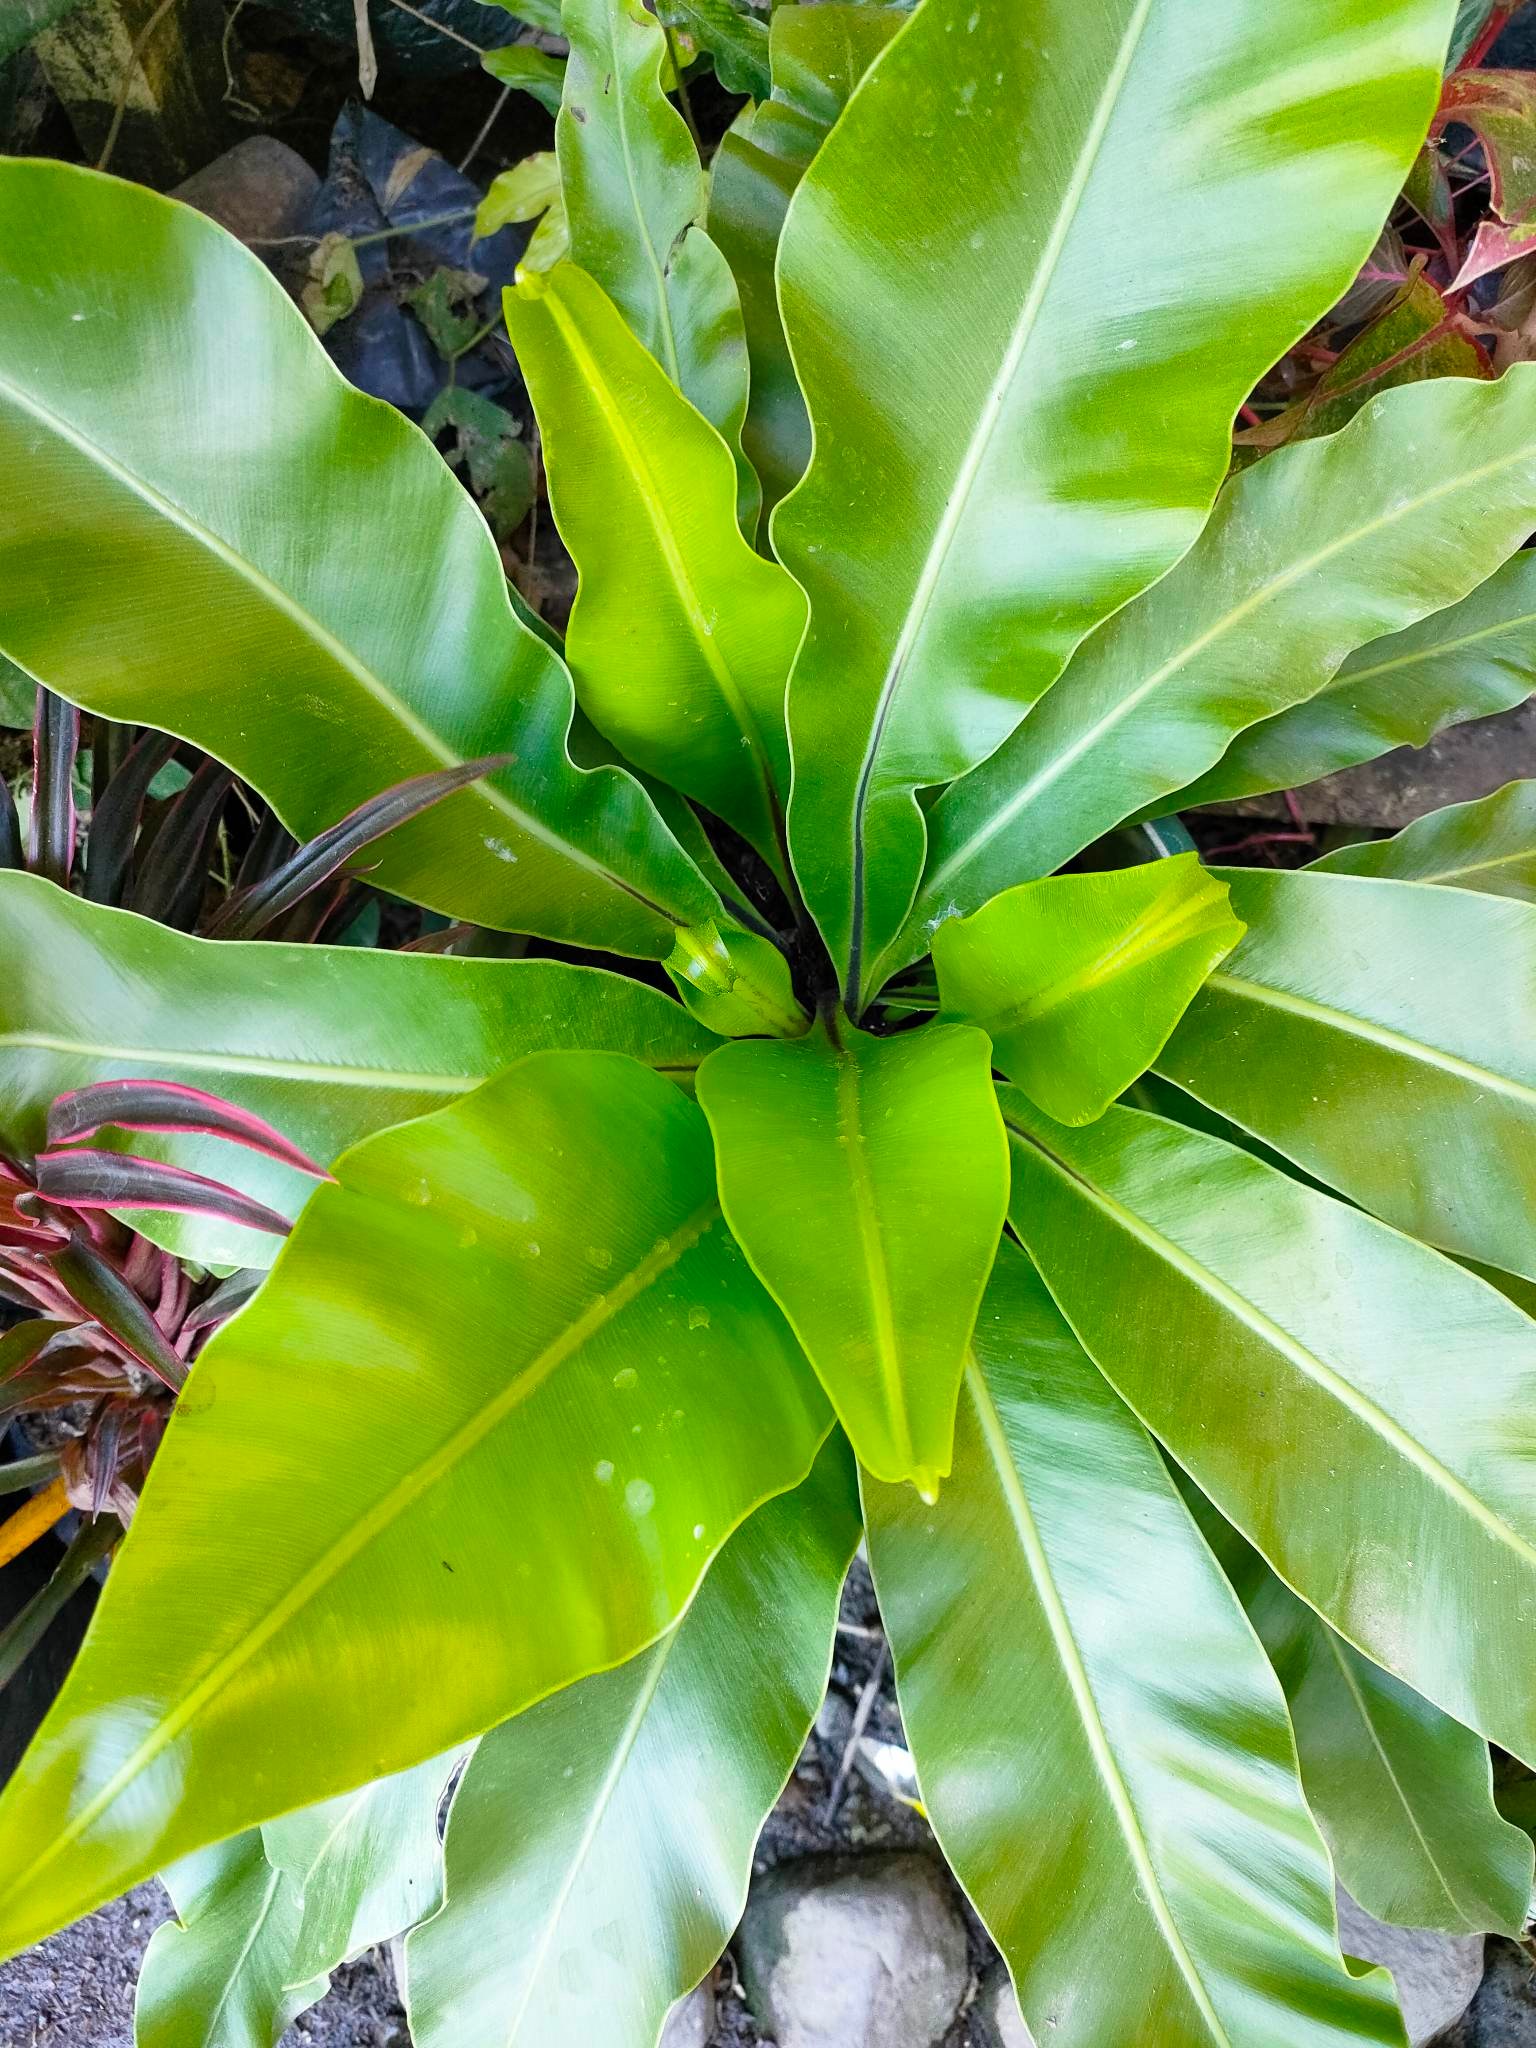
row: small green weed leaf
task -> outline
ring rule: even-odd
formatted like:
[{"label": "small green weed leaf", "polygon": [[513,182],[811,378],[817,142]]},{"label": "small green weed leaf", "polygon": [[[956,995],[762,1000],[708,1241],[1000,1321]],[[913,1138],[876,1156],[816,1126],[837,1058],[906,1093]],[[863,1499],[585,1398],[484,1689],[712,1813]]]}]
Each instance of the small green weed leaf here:
[{"label": "small green weed leaf", "polygon": [[[539,48],[526,44],[513,44],[486,51],[482,58],[482,68],[499,82],[529,95],[550,114],[556,114],[561,102],[566,70],[566,62]],[[477,222],[477,233],[487,232]]]}]

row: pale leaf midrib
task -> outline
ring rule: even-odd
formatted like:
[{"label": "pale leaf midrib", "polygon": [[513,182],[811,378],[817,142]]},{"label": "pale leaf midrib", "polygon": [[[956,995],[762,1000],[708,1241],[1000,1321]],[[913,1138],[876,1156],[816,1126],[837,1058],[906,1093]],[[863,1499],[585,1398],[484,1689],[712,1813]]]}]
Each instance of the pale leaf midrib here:
[{"label": "pale leaf midrib", "polygon": [[999,1412],[973,1354],[967,1365],[965,1380],[998,1482],[1070,1689],[1096,1769],[1107,1794],[1128,1853],[1145,1886],[1145,1898],[1171,1956],[1218,2048],[1234,2048],[1174,1918],[1130,1789],[1118,1767],[1080,1647],[1031,1508],[1010,1452]]},{"label": "pale leaf midrib", "polygon": [[1427,1863],[1451,1908],[1467,1933],[1483,1933],[1458,1899],[1433,1850],[1377,1729],[1367,1700],[1345,1653],[1344,1646],[1333,1630],[1318,1616],[1316,1625],[1322,1632],[1373,1750]]},{"label": "pale leaf midrib", "polygon": [[1536,1547],[1509,1524],[1428,1448],[1369,1396],[1198,1259],[1050,1149],[1043,1140],[1004,1114],[1005,1125],[1016,1138],[1027,1144],[1113,1224],[1163,1262],[1187,1284],[1206,1296],[1213,1305],[1284,1359],[1402,1461],[1417,1472],[1529,1570],[1536,1569]]},{"label": "pale leaf midrib", "polygon": [[1226,991],[1235,997],[1276,1008],[1438,1070],[1477,1087],[1519,1103],[1524,1108],[1536,1110],[1536,1087],[1391,1028],[1317,998],[1312,998],[1217,967],[1208,978],[1205,987]]},{"label": "pale leaf midrib", "polygon": [[499,1395],[474,1413],[443,1444],[407,1472],[370,1510],[358,1517],[261,1620],[188,1689],[98,1793],[80,1807],[0,1896],[9,1898],[24,1879],[29,1884],[94,1825],[145,1768],[225,1689],[235,1676],[377,1538],[478,1446],[601,1329],[692,1248],[720,1217],[718,1201],[714,1197],[668,1234],[627,1274],[570,1323],[547,1347],[512,1377]]},{"label": "pale leaf midrib", "polygon": [[1536,624],[1536,612],[1528,612],[1500,619],[1488,625],[1443,641],[1421,645],[1413,650],[1367,666],[1353,667],[1347,663],[1316,696],[1320,700],[1367,682],[1374,682],[1386,675],[1429,664],[1482,643]]},{"label": "pale leaf midrib", "polygon": [[858,1008],[864,938],[865,856],[864,821],[872,780],[895,699],[965,517],[977,481],[999,425],[1004,404],[1040,320],[1069,236],[1086,195],[1152,11],[1153,0],[1137,0],[1092,116],[1004,354],[965,449],[903,618],[882,683],[855,791],[852,820],[851,993]]},{"label": "pale leaf midrib", "polygon": [[[157,512],[259,594],[352,679],[416,744],[444,766],[463,766],[467,757],[437,735],[372,668],[358,659],[322,622],[268,577],[264,571],[147,479],[138,476],[48,408],[0,375],[0,395],[78,451],[152,511]],[[487,804],[535,842],[672,923],[686,923],[513,801],[496,783],[482,777],[464,792]]]},{"label": "pale leaf midrib", "polygon": [[1219,899],[1207,890],[1169,904],[1152,904],[1100,954],[1010,1007],[990,1015],[985,1023],[993,1035],[1036,1023],[1056,1009],[1118,977],[1149,965],[1200,933],[1199,924],[1221,908]]},{"label": "pale leaf midrib", "polygon": [[911,1469],[916,1460],[911,1423],[901,1369],[901,1350],[897,1333],[890,1267],[878,1212],[878,1203],[870,1178],[867,1135],[864,1130],[859,1095],[861,1077],[856,1061],[843,1053],[836,1054],[835,1080],[839,1130],[847,1139],[845,1148],[854,1216],[867,1279],[875,1347],[893,1445],[899,1458]]},{"label": "pale leaf midrib", "polygon": [[[0,1050],[38,1051],[105,1062],[169,1067],[207,1073],[239,1073],[291,1084],[375,1088],[388,1092],[434,1093],[456,1098],[482,1084],[491,1074],[425,1072],[300,1061],[233,1051],[196,1052],[179,1048],[127,1045],[81,1040],[30,1030],[0,1032]],[[628,1055],[664,1074],[695,1072],[705,1055],[653,1059],[638,1050]]]},{"label": "pale leaf midrib", "polygon": [[272,1867],[264,1891],[260,1909],[254,1917],[234,1963],[227,1975],[207,2024],[203,2037],[204,2048],[220,2040],[219,2024],[234,1988],[271,1913],[282,1878],[281,1872]]},{"label": "pale leaf midrib", "polygon": [[564,1874],[550,1905],[528,1971],[526,1983],[506,2037],[505,2048],[515,2048],[556,1932],[638,1740],[682,1628],[681,1620],[651,1649],[651,1666],[632,1706]]}]

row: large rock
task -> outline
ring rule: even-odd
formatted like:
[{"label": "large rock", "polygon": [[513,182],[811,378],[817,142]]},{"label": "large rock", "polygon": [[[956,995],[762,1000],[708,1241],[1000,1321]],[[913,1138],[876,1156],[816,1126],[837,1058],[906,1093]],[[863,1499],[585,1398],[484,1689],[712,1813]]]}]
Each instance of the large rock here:
[{"label": "large rock", "polygon": [[902,1853],[855,1859],[816,1857],[780,1865],[754,1885],[737,1943],[748,2001],[761,2026],[783,2048],[939,2048],[958,2013],[970,1981],[966,1933],[945,1878],[929,1857]]},{"label": "large rock", "polygon": [[999,1960],[990,1966],[983,1977],[975,2008],[981,2034],[982,2048],[1035,2048],[1034,2038],[1020,2013],[1017,2000],[1006,1966]]},{"label": "large rock", "polygon": [[1479,1987],[1483,1972],[1483,1936],[1456,1937],[1428,1930],[1401,1929],[1374,1919],[1341,1890],[1339,1898],[1340,1942],[1347,1955],[1384,1966],[1392,1973],[1412,2048],[1422,2048],[1464,2015]]},{"label": "large rock", "polygon": [[1536,2048],[1536,1965],[1521,1945],[1498,1936],[1488,1939],[1484,1978],[1467,2012],[1457,2024],[1436,2041],[1433,2048]]},{"label": "large rock", "polygon": [[321,184],[317,173],[290,146],[271,136],[257,135],[246,138],[179,185],[172,195],[207,215],[243,241],[260,243],[295,233],[304,225],[309,206]]}]

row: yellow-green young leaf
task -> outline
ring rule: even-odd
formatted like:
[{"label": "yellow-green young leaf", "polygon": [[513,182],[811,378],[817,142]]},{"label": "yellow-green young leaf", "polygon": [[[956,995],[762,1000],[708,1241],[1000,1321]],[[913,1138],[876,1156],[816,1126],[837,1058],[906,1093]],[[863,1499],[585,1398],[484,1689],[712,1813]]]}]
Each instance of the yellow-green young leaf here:
[{"label": "yellow-green young leaf", "polygon": [[566,0],[562,22],[570,44],[564,99],[556,124],[556,142],[575,262],[601,285],[671,380],[726,440],[736,461],[739,516],[744,532],[754,532],[760,507],[759,482],[739,447],[750,376],[741,307],[729,266],[703,228],[707,191],[704,169],[685,121],[666,96],[667,42],[661,23],[639,0]]},{"label": "yellow-green young leaf", "polygon": [[1522,366],[1495,384],[1442,380],[1385,394],[1338,435],[1285,448],[1232,480],[1196,545],[1169,575],[1094,633],[1044,700],[995,757],[943,796],[930,818],[931,856],[916,912],[892,965],[921,954],[926,924],[956,907],[966,912],[1009,883],[1048,873],[1133,812],[1174,809],[1202,791],[1186,788],[1242,729],[1322,690],[1352,649],[1469,592],[1528,536],[1536,491],[1536,367]]},{"label": "yellow-green young leaf", "polygon": [[1249,928],[1241,946],[1211,976],[1157,1061],[1166,1077],[1387,1222],[1451,1251],[1536,1279],[1536,906],[1498,896],[1341,874],[1224,870],[1235,912]]},{"label": "yellow-green young leaf", "polygon": [[1240,732],[1217,764],[1164,806],[1172,808],[1289,788],[1374,758],[1401,745],[1423,746],[1446,726],[1511,709],[1529,696],[1536,679],[1531,640],[1536,626],[1536,553],[1524,549],[1510,558],[1467,597],[1400,631],[1360,647],[1317,694]]},{"label": "yellow-green young leaf", "polygon": [[1311,863],[1309,871],[1356,874],[1384,879],[1416,881],[1536,903],[1536,781],[1514,781],[1484,799],[1446,807],[1418,819],[1393,837],[1343,847]]},{"label": "yellow-green young leaf", "polygon": [[567,632],[566,651],[582,706],[599,730],[641,768],[682,790],[734,826],[787,881],[783,810],[789,785],[784,690],[805,620],[805,600],[785,570],[754,552],[736,523],[734,466],[722,438],[677,389],[594,280],[569,262],[505,295],[506,322],[537,413],[548,462],[551,509],[581,577]]},{"label": "yellow-green young leaf", "polygon": [[[1256,379],[1337,297],[1364,260],[1421,142],[1434,103],[1455,0],[1292,0],[1277,38],[1273,0],[1031,0],[1030,6],[927,0],[870,69],[791,201],[779,255],[779,299],[817,442],[804,482],[774,515],[774,546],[811,597],[811,627],[789,694],[796,782],[790,834],[802,887],[859,1014],[874,965],[906,920],[924,862],[925,830],[914,791],[961,775],[994,752],[1090,629],[1169,568],[1197,536],[1229,463],[1231,418]],[[1234,246],[1244,249],[1247,289],[1232,293],[1226,263]]]},{"label": "yellow-green young leaf", "polygon": [[488,237],[507,225],[535,219],[553,206],[561,195],[559,170],[554,152],[540,152],[529,156],[493,180],[476,213],[475,228],[477,238]]},{"label": "yellow-green young leaf", "polygon": [[1367,1911],[1396,1925],[1437,1928],[1459,1935],[1498,1931],[1517,1939],[1524,1929],[1532,1892],[1533,1856],[1531,1838],[1502,1818],[1494,1804],[1487,1742],[1356,1651],[1289,1590],[1239,1534],[1206,1501],[1190,1502],[1207,1540],[1236,1588],[1286,1692],[1306,1795],[1345,1888]]},{"label": "yellow-green young leaf", "polygon": [[680,1624],[639,1657],[552,1697],[482,1738],[453,1802],[446,1842],[446,1905],[407,1943],[407,2000],[415,2048],[654,2048],[668,2008],[699,1981],[720,1955],[744,1905],[756,1837],[799,1754],[825,1694],[840,1587],[859,1534],[857,1494],[845,1443],[834,1437],[803,1486],[756,1511],[720,1554]]},{"label": "yellow-green young leaf", "polygon": [[482,60],[482,68],[501,83],[530,95],[550,114],[555,114],[560,107],[566,69],[566,63],[544,50],[527,44],[514,44],[485,51]]},{"label": "yellow-green young leaf", "polygon": [[[0,875],[0,1147],[22,1155],[43,1149],[48,1105],[61,1093],[109,1078],[165,1079],[198,1088],[260,1115],[323,1165],[370,1133],[446,1106],[531,1051],[566,1049],[624,1052],[685,1087],[715,1039],[678,1003],[628,977],[554,961],[462,959],[344,947],[210,941],[184,935],[124,911],[87,904],[35,876]],[[105,1133],[95,1142],[168,1161],[232,1184],[286,1215],[295,1216],[315,1184],[278,1161],[196,1134]],[[278,1242],[217,1218],[134,1212],[134,1227],[169,1249],[207,1265],[269,1265]]]},{"label": "yellow-green young leaf", "polygon": [[[1080,1349],[1024,1256],[1005,1241],[983,1305],[961,1397],[953,1473],[935,1509],[922,1507],[908,1491],[864,1483],[869,1547],[924,1804],[947,1857],[1005,1956],[1034,2039],[1072,2048],[1329,2048],[1404,2040],[1385,1975],[1351,1980],[1338,1951],[1328,1862],[1302,1798],[1283,1697],[1235,1597],[1196,1531],[1151,1440]],[[1101,1968],[1105,1910],[1115,1913],[1115,1967]]]},{"label": "yellow-green young leaf", "polygon": [[1112,1384],[1218,1508],[1346,1639],[1452,1715],[1520,1756],[1536,1756],[1536,1694],[1527,1645],[1536,1613],[1536,1496],[1529,1445],[1536,1386],[1536,1326],[1490,1286],[1413,1240],[1222,1141],[1135,1110],[1115,1108],[1086,1130],[1050,1125],[1015,1088],[1002,1098],[1014,1153],[1010,1220],[1082,1344]]},{"label": "yellow-green young leaf", "polygon": [[689,1011],[709,1032],[726,1037],[799,1037],[810,1023],[795,997],[787,959],[774,943],[754,933],[733,929],[725,939],[712,924],[678,933],[675,951],[664,963]]},{"label": "yellow-green young leaf", "polygon": [[969,1026],[936,1025],[886,1039],[846,1030],[835,1041],[821,1032],[792,1044],[746,1040],[718,1050],[698,1072],[698,1097],[714,1132],[722,1207],[753,1268],[785,1311],[865,1468],[884,1480],[911,1482],[931,1497],[950,1464],[956,1392],[971,1330],[1002,1226],[1008,1186],[1007,1146],[993,1096],[988,1040]]},{"label": "yellow-green young leaf", "polygon": [[1189,854],[1122,870],[1051,877],[1008,890],[969,918],[948,921],[935,933],[933,950],[945,1018],[980,1026],[992,1039],[994,1064],[1058,1122],[1076,1125],[1094,1120],[1151,1064],[1211,968],[1231,951],[1244,929],[1231,912],[1227,887]]},{"label": "yellow-green young leaf", "polygon": [[178,1856],[249,1825],[438,1754],[559,1688],[641,1651],[678,1618],[714,1553],[753,1506],[803,1479],[831,1420],[787,1326],[720,1221],[708,1126],[682,1092],[619,1055],[538,1053],[446,1111],[365,1141],[312,1202],[260,1296],[219,1334],[193,1369],[81,1655],[32,1749],[0,1800],[0,1951],[11,1954]]},{"label": "yellow-green young leaf", "polygon": [[811,450],[810,427],[780,317],[775,276],[777,248],[790,197],[859,80],[907,17],[897,7],[862,4],[862,0],[817,0],[817,4],[780,4],[773,11],[768,32],[772,97],[742,112],[721,140],[711,165],[708,230],[730,263],[740,296],[751,370],[743,448],[762,481],[765,514],[788,492],[804,472]]},{"label": "yellow-green young leaf", "polygon": [[136,2048],[274,2048],[294,2018],[325,1995],[329,1978],[324,1972],[305,1981],[293,1970],[304,1903],[291,1879],[266,1861],[260,1830],[253,1828],[183,1859],[162,1874],[178,1917],[156,1929],[144,1957],[135,2000],[134,2033]]},{"label": "yellow-green young leaf", "polygon": [[[455,917],[639,956],[664,958],[676,928],[717,914],[715,899],[632,777],[610,766],[581,773],[565,752],[573,695],[559,656],[513,615],[498,551],[482,518],[424,436],[393,409],[349,387],[267,268],[210,219],[148,190],[53,161],[0,161],[0,273],[32,279],[28,289],[0,294],[0,463],[10,484],[0,505],[0,648],[69,699],[116,722],[148,724],[197,742],[256,786],[302,840],[403,778],[496,753],[511,759],[371,847],[373,880]],[[71,561],[89,561],[90,574],[61,573]]]}]

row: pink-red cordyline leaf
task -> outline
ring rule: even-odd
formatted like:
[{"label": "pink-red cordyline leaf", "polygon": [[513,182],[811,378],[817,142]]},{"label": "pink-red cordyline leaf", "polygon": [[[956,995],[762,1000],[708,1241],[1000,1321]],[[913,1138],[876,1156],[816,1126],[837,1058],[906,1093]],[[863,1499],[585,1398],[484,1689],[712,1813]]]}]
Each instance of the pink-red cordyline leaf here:
[{"label": "pink-red cordyline leaf", "polygon": [[186,1367],[153,1314],[116,1268],[83,1239],[77,1237],[52,1257],[52,1267],[74,1301],[123,1349],[172,1389],[180,1389],[186,1378]]},{"label": "pink-red cordyline leaf", "polygon": [[147,1132],[189,1132],[220,1137],[272,1158],[320,1180],[332,1179],[328,1172],[265,1120],[203,1091],[182,1084],[157,1080],[118,1079],[98,1082],[56,1097],[48,1112],[47,1127],[49,1146],[66,1145],[92,1137],[108,1126]]},{"label": "pink-red cordyline leaf", "polygon": [[36,1163],[39,1193],[47,1201],[78,1210],[145,1209],[212,1216],[274,1235],[286,1235],[292,1226],[285,1216],[230,1187],[185,1169],[129,1155],[82,1147],[40,1154]]}]

